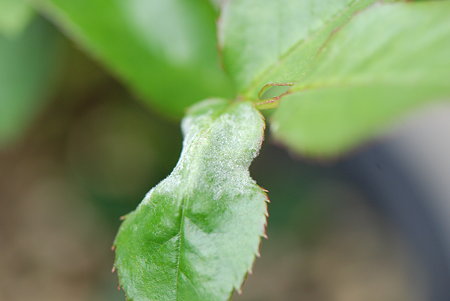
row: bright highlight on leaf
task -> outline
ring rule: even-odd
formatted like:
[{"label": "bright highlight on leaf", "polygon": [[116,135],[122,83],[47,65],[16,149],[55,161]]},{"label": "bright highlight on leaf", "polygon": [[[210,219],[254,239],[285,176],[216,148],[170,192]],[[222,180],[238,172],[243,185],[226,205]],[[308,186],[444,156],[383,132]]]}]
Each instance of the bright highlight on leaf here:
[{"label": "bright highlight on leaf", "polygon": [[116,262],[120,283],[130,300],[184,300],[227,300],[235,289],[239,289],[257,254],[260,240],[264,235],[266,219],[266,196],[262,189],[250,178],[248,169],[251,162],[258,153],[263,138],[264,120],[250,102],[230,103],[224,100],[214,99],[202,102],[191,108],[182,124],[185,137],[181,157],[172,174],[150,191],[135,211],[126,216],[116,239]]}]

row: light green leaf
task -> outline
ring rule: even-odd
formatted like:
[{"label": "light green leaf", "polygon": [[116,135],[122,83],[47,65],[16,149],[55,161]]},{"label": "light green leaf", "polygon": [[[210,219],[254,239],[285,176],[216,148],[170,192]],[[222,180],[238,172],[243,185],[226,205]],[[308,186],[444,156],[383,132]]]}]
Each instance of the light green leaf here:
[{"label": "light green leaf", "polygon": [[32,14],[32,10],[27,1],[28,0],[0,0],[0,34],[3,34],[7,36],[13,36],[21,32],[25,27],[28,23],[31,18]]},{"label": "light green leaf", "polygon": [[433,2],[384,4],[376,4],[358,15],[347,25],[333,35],[318,54],[317,64],[311,74],[301,82],[291,88],[291,94],[281,99],[280,105],[273,118],[273,131],[277,138],[302,153],[328,156],[340,153],[367,139],[402,113],[428,101],[446,99],[450,98],[450,1]]},{"label": "light green leaf", "polygon": [[333,0],[311,1],[303,0],[299,1],[287,0],[241,0],[239,1],[228,1],[223,10],[220,23],[220,41],[225,67],[232,76],[241,93],[247,97],[254,100],[264,85],[270,82],[285,82],[296,81],[306,75],[315,59],[316,52],[334,30],[349,20],[353,14],[371,4],[375,0]]},{"label": "light green leaf", "polygon": [[239,288],[252,264],[260,242],[260,237],[264,235],[266,218],[266,196],[260,187],[250,178],[248,169],[251,162],[258,152],[263,138],[264,123],[260,114],[249,101],[230,104],[226,101],[216,99],[200,103],[193,107],[183,121],[184,143],[180,159],[172,174],[150,191],[135,211],[126,216],[116,239],[116,259],[115,266],[118,270],[120,282],[130,300],[142,301],[147,300],[196,300],[227,300],[234,289]]},{"label": "light green leaf", "polygon": [[12,142],[19,136],[39,111],[46,100],[59,67],[62,53],[62,42],[57,32],[47,23],[40,19],[36,19],[19,35],[12,37],[0,36],[0,147]]},{"label": "light green leaf", "polygon": [[213,96],[230,97],[232,94],[228,80],[219,66],[215,35],[215,21],[216,13],[210,2],[203,0],[92,0],[35,0],[37,6],[58,23],[72,36],[110,68],[142,97],[166,113],[181,116],[187,106],[202,99]]}]

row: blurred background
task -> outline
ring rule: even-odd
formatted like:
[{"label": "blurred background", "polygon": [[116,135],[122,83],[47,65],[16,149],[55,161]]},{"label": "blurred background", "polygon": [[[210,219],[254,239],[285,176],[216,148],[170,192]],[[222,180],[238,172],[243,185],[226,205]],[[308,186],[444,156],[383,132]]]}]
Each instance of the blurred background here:
[{"label": "blurred background", "polygon": [[[113,253],[110,249],[122,216],[135,208],[147,191],[165,177],[175,165],[181,148],[181,135],[178,122],[160,115],[138,100],[103,68],[42,18],[36,17],[17,35],[0,36],[0,300],[16,301],[29,300],[124,300],[122,292],[118,291],[116,275],[111,273]],[[233,296],[235,300],[373,301],[450,301],[450,188],[447,182],[450,176],[450,106],[437,105],[412,115],[376,141],[332,162],[316,162],[293,155],[267,137],[263,149],[251,168],[252,175],[262,187],[268,189],[271,200],[267,239],[262,242],[261,255],[244,285],[242,294]]]}]

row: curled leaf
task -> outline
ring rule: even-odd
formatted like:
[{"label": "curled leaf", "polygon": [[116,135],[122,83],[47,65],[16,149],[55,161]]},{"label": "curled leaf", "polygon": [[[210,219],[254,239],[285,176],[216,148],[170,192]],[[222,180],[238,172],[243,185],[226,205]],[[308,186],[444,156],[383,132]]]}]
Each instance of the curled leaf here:
[{"label": "curled leaf", "polygon": [[230,103],[224,100],[215,99],[199,103],[190,110],[182,125],[185,138],[180,160],[171,174],[148,193],[136,210],[127,216],[116,238],[116,266],[121,284],[130,300],[210,300],[227,300],[234,289],[239,288],[252,265],[265,229],[266,217],[266,195],[250,176],[248,169],[251,162],[258,153],[263,138],[264,120],[250,102]]}]

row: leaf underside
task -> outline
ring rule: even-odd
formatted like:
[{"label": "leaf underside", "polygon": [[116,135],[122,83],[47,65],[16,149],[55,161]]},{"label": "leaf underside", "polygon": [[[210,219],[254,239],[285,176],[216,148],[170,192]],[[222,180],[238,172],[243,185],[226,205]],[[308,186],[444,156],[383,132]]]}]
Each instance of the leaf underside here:
[{"label": "leaf underside", "polygon": [[215,99],[199,103],[190,110],[182,125],[185,138],[180,159],[172,174],[150,191],[135,211],[126,216],[115,241],[116,252],[115,266],[118,271],[120,282],[130,300],[212,300],[227,300],[233,290],[239,288],[247,272],[251,267],[260,242],[260,237],[264,235],[266,219],[266,195],[249,176],[249,165],[258,152],[263,138],[264,123],[260,114],[250,102],[229,103],[224,100]]}]

